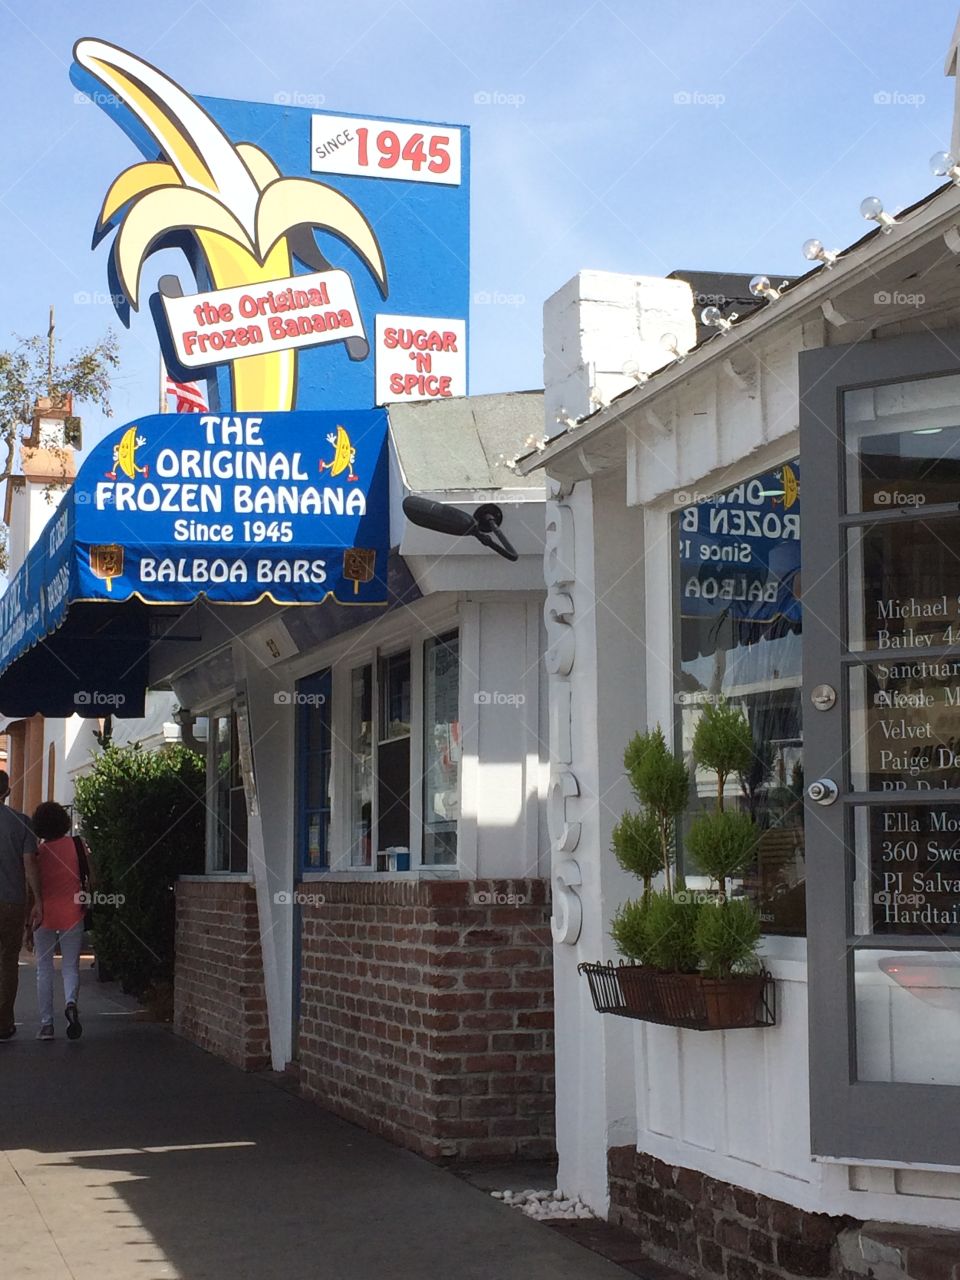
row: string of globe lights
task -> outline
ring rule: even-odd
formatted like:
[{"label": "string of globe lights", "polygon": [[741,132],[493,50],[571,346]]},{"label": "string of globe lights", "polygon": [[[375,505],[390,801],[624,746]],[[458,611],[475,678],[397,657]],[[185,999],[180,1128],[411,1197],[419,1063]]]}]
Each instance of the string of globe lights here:
[{"label": "string of globe lights", "polygon": [[[896,218],[885,211],[881,198],[869,195],[860,203],[859,212],[865,220],[875,222],[881,234],[890,234],[898,224]],[[805,259],[831,270],[840,259],[841,250],[828,250],[819,239],[811,238],[804,242],[801,251]],[[701,323],[721,335],[729,333],[740,316],[734,311],[725,316],[719,306],[712,304],[704,307],[700,314]],[[590,394],[590,413],[574,419],[562,406],[557,412],[556,421],[567,432],[574,431],[597,412],[610,406],[594,387]],[[778,302],[789,282],[784,280],[777,288],[767,275],[755,275],[747,285],[753,297],[771,304]],[[955,186],[960,187],[960,159],[948,152],[937,152],[930,159],[930,169],[935,176],[949,178]],[[528,453],[520,452],[511,460],[501,454],[498,461],[507,469],[515,473],[521,459],[531,451],[543,454],[550,440],[545,436],[530,435],[523,444]],[[665,369],[671,364],[681,365],[685,360],[687,352],[681,349],[677,335],[669,332],[661,335],[660,346],[673,359],[659,368]],[[638,387],[645,385],[651,376],[635,359],[628,359],[622,366],[623,375],[634,380]]]},{"label": "string of globe lights", "polygon": [[[896,219],[886,212],[879,197],[869,195],[860,204],[860,214],[866,220],[876,222],[882,233],[889,234],[897,224]],[[828,269],[832,269],[840,259],[841,250],[827,250],[820,239],[812,238],[804,242],[801,251],[807,261],[820,264]],[[767,275],[756,275],[749,281],[749,291],[755,298],[772,303],[778,302],[789,282],[784,280],[779,287],[775,287]],[[702,310],[700,318],[703,325],[716,329],[721,334],[729,332],[739,317],[735,312],[725,317],[717,305],[709,305]],[[934,173],[940,176],[950,176],[956,185],[960,185],[960,165],[953,156],[947,153],[937,153],[930,162]]]}]

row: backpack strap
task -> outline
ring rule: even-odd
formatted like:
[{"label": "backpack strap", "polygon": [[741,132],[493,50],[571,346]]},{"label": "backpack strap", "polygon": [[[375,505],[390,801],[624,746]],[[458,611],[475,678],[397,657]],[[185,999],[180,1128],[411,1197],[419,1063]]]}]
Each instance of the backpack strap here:
[{"label": "backpack strap", "polygon": [[89,866],[86,851],[83,840],[79,836],[74,836],[73,839],[75,846],[77,857],[81,888],[86,890],[89,886]]}]

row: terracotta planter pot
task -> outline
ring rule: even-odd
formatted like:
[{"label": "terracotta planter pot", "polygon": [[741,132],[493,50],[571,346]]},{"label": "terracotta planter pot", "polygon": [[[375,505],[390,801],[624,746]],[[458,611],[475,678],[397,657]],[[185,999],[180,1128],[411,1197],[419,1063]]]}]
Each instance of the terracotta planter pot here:
[{"label": "terracotta planter pot", "polygon": [[764,989],[765,975],[736,975],[722,979],[700,976],[707,1026],[711,1029],[736,1028],[747,1027],[756,1024],[758,1007]]},{"label": "terracotta planter pot", "polygon": [[673,1025],[695,1027],[704,1021],[705,1015],[701,975],[670,972],[660,972],[657,978],[663,1021]]},{"label": "terracotta planter pot", "polygon": [[597,962],[579,964],[578,971],[587,977],[594,1006],[598,1011],[666,1025],[700,1031],[732,1029],[774,1025],[776,1021],[775,985],[769,974],[739,975],[724,979],[708,978],[701,974],[686,974],[663,972],[648,966]]},{"label": "terracotta planter pot", "polygon": [[636,1017],[657,1019],[663,1016],[663,1004],[658,982],[660,976],[657,970],[652,967],[643,965],[619,965],[615,970],[623,1003],[623,1007]]}]

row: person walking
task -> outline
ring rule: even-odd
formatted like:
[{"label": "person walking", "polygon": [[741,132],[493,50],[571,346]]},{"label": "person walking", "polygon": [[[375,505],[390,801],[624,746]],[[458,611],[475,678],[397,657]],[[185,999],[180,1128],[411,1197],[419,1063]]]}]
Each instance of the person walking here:
[{"label": "person walking", "polygon": [[82,839],[70,836],[71,818],[66,809],[53,801],[39,804],[33,815],[33,831],[39,842],[36,854],[42,910],[34,934],[37,968],[37,992],[41,1024],[37,1039],[54,1040],[54,957],[58,939],[60,944],[67,1039],[80,1039],[82,1028],[78,1011],[79,963],[85,924],[85,896],[92,888],[89,858]]},{"label": "person walking", "polygon": [[0,769],[0,1041],[10,1040],[16,1033],[14,1009],[19,980],[19,958],[24,939],[27,903],[27,883],[32,890],[34,901],[33,918],[38,919],[42,897],[35,857],[36,843],[27,816],[7,805],[10,790],[8,773]]}]

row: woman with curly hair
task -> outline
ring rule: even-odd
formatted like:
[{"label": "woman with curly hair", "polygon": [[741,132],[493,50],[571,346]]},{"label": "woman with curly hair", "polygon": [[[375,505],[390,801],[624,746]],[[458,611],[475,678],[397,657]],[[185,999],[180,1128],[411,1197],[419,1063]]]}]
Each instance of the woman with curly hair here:
[{"label": "woman with curly hair", "polygon": [[36,949],[38,1002],[41,1022],[38,1039],[51,1041],[54,1037],[54,956],[58,939],[61,951],[67,1039],[76,1040],[83,1034],[77,1006],[79,986],[79,962],[84,930],[85,908],[84,892],[92,889],[89,857],[81,839],[70,836],[71,818],[66,809],[54,802],[44,802],[36,808],[32,822],[38,845],[36,855],[40,885],[42,918],[34,930],[34,944]]}]

